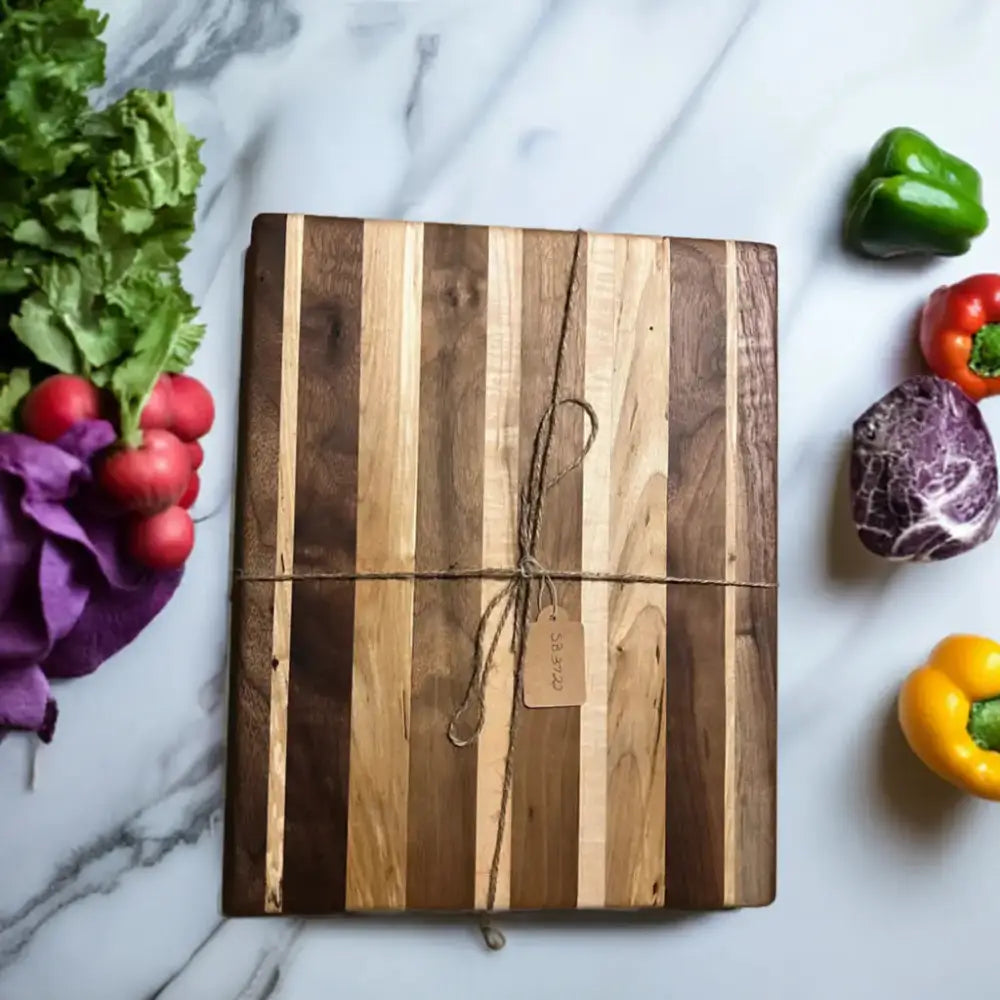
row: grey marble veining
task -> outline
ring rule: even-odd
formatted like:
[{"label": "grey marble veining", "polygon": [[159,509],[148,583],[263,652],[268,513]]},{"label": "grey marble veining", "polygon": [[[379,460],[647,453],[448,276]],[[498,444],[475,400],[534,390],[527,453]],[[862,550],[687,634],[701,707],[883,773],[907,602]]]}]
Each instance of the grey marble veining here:
[{"label": "grey marble veining", "polygon": [[[109,97],[135,85],[174,89],[182,116],[205,141],[206,176],[195,243],[184,272],[210,330],[195,369],[216,394],[219,422],[207,443],[197,549],[184,584],[168,611],[126,651],[91,678],[61,687],[58,740],[40,754],[37,791],[25,791],[28,743],[7,738],[0,750],[0,1000],[301,1000],[472,992],[479,998],[571,996],[915,998],[976,992],[993,978],[993,929],[980,889],[995,849],[997,818],[988,805],[958,798],[916,765],[898,736],[891,707],[898,683],[939,637],[957,629],[998,635],[992,581],[1000,570],[1000,541],[940,567],[888,569],[858,551],[846,519],[844,441],[854,418],[913,364],[905,333],[916,307],[935,285],[999,266],[1000,229],[983,237],[967,257],[922,268],[874,265],[844,257],[836,238],[849,173],[881,130],[900,123],[923,129],[981,166],[989,199],[1000,180],[1000,139],[991,127],[993,95],[1000,92],[1000,7],[986,0],[843,0],[835,5],[786,0],[578,0],[338,2],[331,0],[109,0]],[[254,214],[291,211],[755,239],[778,244],[781,280],[780,841],[778,903],[766,910],[656,921],[552,919],[514,922],[503,954],[485,956],[467,920],[222,921],[219,916],[227,600],[243,255]],[[961,926],[961,966],[941,966],[941,942]],[[992,428],[1000,432],[1000,408],[985,409]]]},{"label": "grey marble veining", "polygon": [[0,969],[15,960],[31,943],[37,933],[52,919],[70,907],[95,894],[107,895],[114,892],[122,875],[135,869],[157,865],[178,847],[196,844],[209,830],[221,806],[221,778],[223,750],[221,742],[207,747],[204,755],[185,774],[162,790],[156,799],[89,843],[83,844],[58,866],[53,878],[36,894],[24,901],[18,910],[0,921]]}]

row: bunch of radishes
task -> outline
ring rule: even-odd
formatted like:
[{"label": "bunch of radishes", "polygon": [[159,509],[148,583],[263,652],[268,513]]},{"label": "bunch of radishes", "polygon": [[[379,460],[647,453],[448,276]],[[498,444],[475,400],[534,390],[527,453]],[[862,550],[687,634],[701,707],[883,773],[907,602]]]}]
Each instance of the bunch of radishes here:
[{"label": "bunch of radishes", "polygon": [[[129,553],[137,562],[156,570],[177,569],[185,563],[194,546],[194,525],[188,511],[197,498],[200,485],[198,472],[204,456],[199,440],[211,429],[214,419],[214,402],[206,387],[198,380],[184,374],[160,375],[140,416],[141,439],[132,446],[124,441],[103,456],[97,469],[97,480],[104,493],[131,514],[127,537]],[[82,376],[59,374],[48,378],[35,387],[24,400],[19,418],[23,432],[46,442],[54,442],[80,420],[113,419],[108,396]]]}]

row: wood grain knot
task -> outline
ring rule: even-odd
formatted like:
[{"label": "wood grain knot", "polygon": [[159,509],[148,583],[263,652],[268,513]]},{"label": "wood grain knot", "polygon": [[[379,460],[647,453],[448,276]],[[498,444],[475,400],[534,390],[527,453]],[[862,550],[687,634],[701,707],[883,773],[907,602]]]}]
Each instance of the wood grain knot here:
[{"label": "wood grain knot", "polygon": [[440,289],[439,296],[440,302],[449,309],[456,310],[477,310],[483,298],[484,292],[484,284],[482,280],[472,275],[458,275],[455,280],[445,285]]}]

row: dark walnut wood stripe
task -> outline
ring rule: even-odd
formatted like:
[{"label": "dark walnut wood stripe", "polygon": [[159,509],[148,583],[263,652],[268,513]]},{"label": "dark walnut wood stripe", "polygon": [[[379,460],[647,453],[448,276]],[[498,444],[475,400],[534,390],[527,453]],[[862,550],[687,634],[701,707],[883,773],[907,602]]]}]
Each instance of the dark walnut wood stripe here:
[{"label": "dark walnut wood stripe", "polygon": [[247,257],[244,289],[245,307],[244,339],[241,372],[239,471],[235,562],[249,576],[269,575],[274,573],[277,514],[277,468],[278,464],[286,220],[285,215],[262,215],[255,219]]},{"label": "dark walnut wood stripe", "polygon": [[[726,515],[726,372],[727,343],[726,248],[722,242],[671,240],[671,317],[667,534],[667,569],[668,575],[722,579],[725,573]],[[725,588],[674,584],[667,586],[666,714],[667,718],[666,905],[681,907],[722,906],[725,890],[725,757],[726,751]]]},{"label": "dark walnut wood stripe", "polygon": [[725,509],[726,493],[725,442],[726,420],[726,248],[723,242],[671,240],[671,304],[667,572],[670,576],[721,579],[725,576]]},{"label": "dark walnut wood stripe", "polygon": [[[580,708],[527,709],[523,707],[515,764],[511,816],[511,907],[517,909],[571,908],[576,906],[578,875]],[[528,474],[536,428],[549,402],[567,290],[577,234],[526,230],[523,237],[522,360],[520,446],[522,479]],[[542,565],[579,570],[582,557],[582,468],[577,468],[547,495],[536,556]],[[582,396],[584,389],[586,274],[586,243],[582,238],[561,385],[561,396]],[[550,452],[550,477],[578,458],[584,439],[583,417],[576,408],[561,408]],[[563,581],[558,587],[558,600],[572,618],[580,619],[581,584]]]},{"label": "dark walnut wood stripe", "polygon": [[[756,244],[736,244],[738,296],[738,427],[735,579],[777,581],[777,290],[776,253],[773,247]],[[735,590],[735,602],[734,753],[733,837],[735,857],[733,894],[736,905],[766,905],[774,899],[776,856],[776,765],[777,707],[776,686],[777,596],[775,591]]]},{"label": "dark walnut wood stripe", "polygon": [[266,832],[270,664],[269,652],[273,626],[273,584],[256,582],[236,583],[233,589],[230,658],[230,698],[228,732],[223,881],[223,911],[226,916],[258,915],[264,913]]},{"label": "dark walnut wood stripe", "polygon": [[735,590],[737,642],[736,650],[735,723],[735,787],[736,793],[734,835],[736,850],[734,901],[739,906],[767,905],[775,899],[776,870],[777,706],[776,673],[777,629],[777,592],[772,590],[740,588]]},{"label": "dark walnut wood stripe", "polygon": [[671,907],[721,907],[724,898],[725,748],[724,588],[677,585],[667,586],[667,677],[666,906]]},{"label": "dark walnut wood stripe", "polygon": [[[421,321],[420,399],[415,570],[432,571],[451,566],[475,566],[482,556],[488,229],[445,225],[425,225],[423,248],[423,299]],[[476,752],[474,747],[456,748],[447,738],[448,719],[465,694],[481,606],[481,582],[471,581],[417,581],[414,592],[409,757],[409,790],[406,904],[409,909],[472,909],[475,895],[476,799]]]},{"label": "dark walnut wood stripe", "polygon": [[[359,220],[305,219],[300,335],[294,565],[297,572],[323,571],[348,572],[354,570],[356,546],[361,297],[363,223]],[[284,853],[283,906],[288,912],[321,913],[345,909],[346,844],[355,590],[354,582],[298,580],[293,584]]]},{"label": "dark walnut wood stripe", "polygon": [[738,498],[736,579],[777,582],[777,296],[776,251],[772,246],[753,244],[736,244],[739,305],[738,326]]},{"label": "dark walnut wood stripe", "polygon": [[[285,216],[267,215],[256,218],[245,265],[243,341],[234,564],[249,574],[272,574],[274,565],[277,487],[278,425],[279,420],[285,239]],[[270,665],[273,619],[273,583],[235,583],[233,590],[230,705],[223,908],[228,916],[263,913],[266,831]]]}]

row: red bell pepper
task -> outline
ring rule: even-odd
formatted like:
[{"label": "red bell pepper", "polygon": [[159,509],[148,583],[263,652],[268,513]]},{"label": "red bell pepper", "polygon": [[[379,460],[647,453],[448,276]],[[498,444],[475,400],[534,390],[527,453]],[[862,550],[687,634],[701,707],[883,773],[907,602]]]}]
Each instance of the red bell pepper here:
[{"label": "red bell pepper", "polygon": [[932,294],[924,308],[920,326],[920,345],[927,364],[936,375],[954,382],[976,401],[1000,393],[1000,274],[978,274],[953,285],[941,287]]}]

